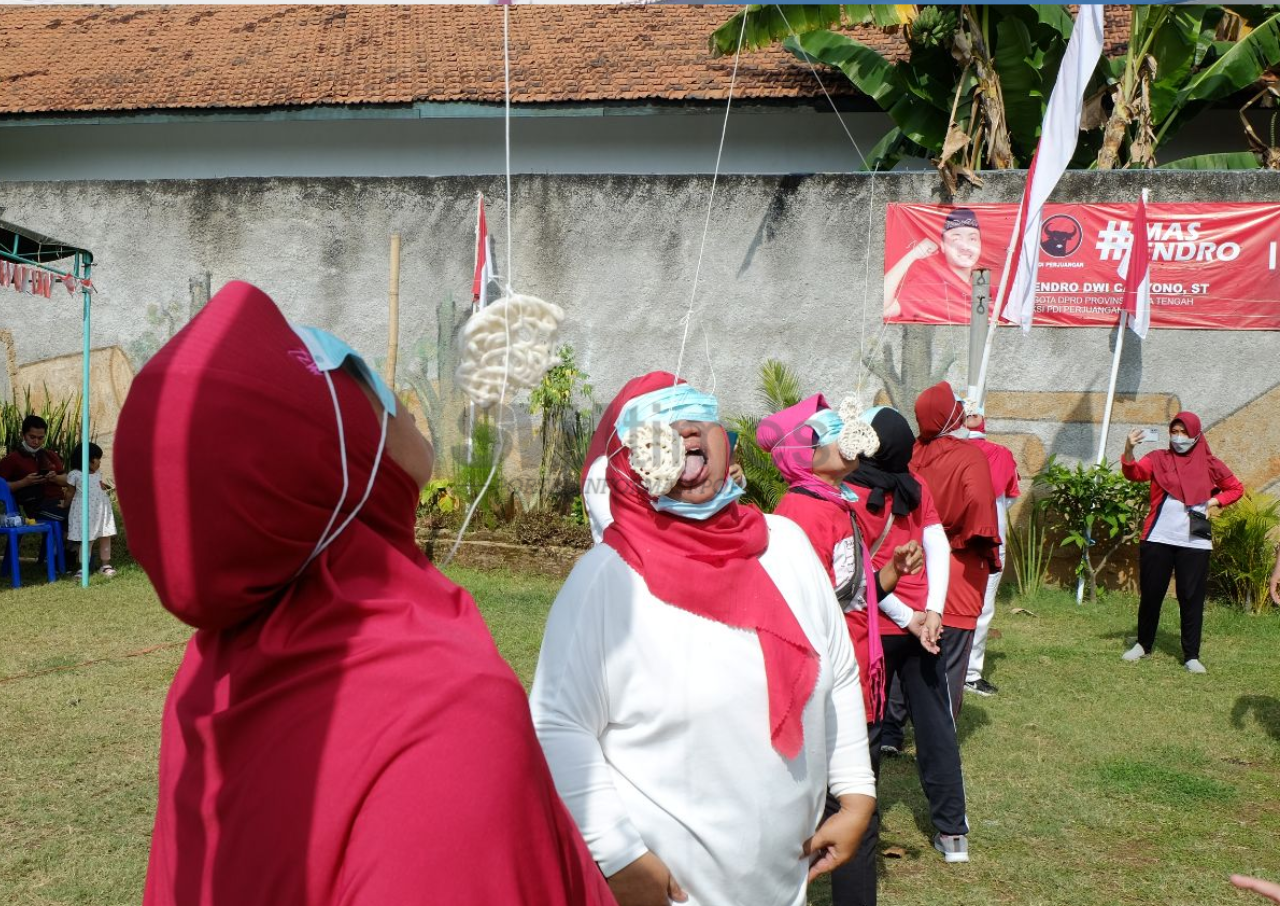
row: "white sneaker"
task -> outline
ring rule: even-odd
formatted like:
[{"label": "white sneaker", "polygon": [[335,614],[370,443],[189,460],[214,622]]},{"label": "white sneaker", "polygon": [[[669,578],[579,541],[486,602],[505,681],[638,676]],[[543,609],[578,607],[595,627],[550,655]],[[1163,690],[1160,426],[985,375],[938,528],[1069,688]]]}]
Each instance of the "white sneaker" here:
[{"label": "white sneaker", "polygon": [[1148,656],[1141,644],[1136,644],[1122,655],[1122,660],[1132,662],[1136,661]]},{"label": "white sneaker", "polygon": [[1207,671],[1204,665],[1197,659],[1192,659],[1187,661],[1186,661],[1184,665],[1187,671],[1193,674],[1206,674]]},{"label": "white sneaker", "polygon": [[969,862],[967,839],[966,835],[947,835],[936,833],[933,839],[934,848],[942,854],[946,863],[965,863]]}]

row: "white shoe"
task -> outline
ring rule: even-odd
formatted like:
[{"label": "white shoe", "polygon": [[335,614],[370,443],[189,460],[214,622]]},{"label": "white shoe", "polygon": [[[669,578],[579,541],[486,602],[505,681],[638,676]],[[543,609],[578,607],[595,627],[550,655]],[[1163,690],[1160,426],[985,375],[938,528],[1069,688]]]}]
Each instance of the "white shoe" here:
[{"label": "white shoe", "polygon": [[1132,662],[1137,661],[1148,656],[1141,644],[1136,644],[1122,655],[1122,660]]},{"label": "white shoe", "polygon": [[933,839],[934,848],[942,854],[946,863],[969,863],[969,858],[967,842],[967,837],[963,835],[947,835],[936,833]]},{"label": "white shoe", "polygon": [[1207,671],[1204,665],[1197,659],[1192,659],[1187,661],[1186,661],[1184,665],[1187,671],[1193,674],[1206,674]]}]

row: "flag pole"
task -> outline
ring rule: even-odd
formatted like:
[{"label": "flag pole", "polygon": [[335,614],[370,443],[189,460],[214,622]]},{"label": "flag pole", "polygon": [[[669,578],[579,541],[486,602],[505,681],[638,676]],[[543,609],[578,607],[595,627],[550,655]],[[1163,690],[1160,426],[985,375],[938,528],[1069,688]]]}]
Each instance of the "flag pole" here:
[{"label": "flag pole", "polygon": [[995,335],[999,326],[999,320],[1005,300],[1011,266],[1015,250],[1020,247],[1021,241],[1020,235],[1023,205],[1019,204],[998,290],[991,308],[991,321],[984,346],[976,383],[971,383],[968,396],[980,406],[985,404],[986,381],[989,363]]},{"label": "flag pole", "polygon": [[1116,390],[1118,374],[1126,330],[1128,313],[1122,310],[1118,321],[1115,347],[1101,429],[1095,461],[1096,465],[1101,465],[1105,458],[1106,445],[1112,416]]}]

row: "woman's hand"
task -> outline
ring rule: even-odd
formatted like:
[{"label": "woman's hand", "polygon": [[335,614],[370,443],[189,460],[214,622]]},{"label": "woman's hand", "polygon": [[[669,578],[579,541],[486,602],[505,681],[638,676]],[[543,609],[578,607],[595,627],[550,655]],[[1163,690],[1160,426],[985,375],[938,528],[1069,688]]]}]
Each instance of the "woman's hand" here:
[{"label": "woman's hand", "polygon": [[840,809],[820,826],[815,834],[803,844],[803,853],[810,861],[809,881],[848,862],[857,852],[875,808],[876,800],[869,796],[852,794],[840,797]]},{"label": "woman's hand", "polygon": [[923,548],[917,541],[912,540],[894,549],[893,560],[898,576],[916,574],[923,568],[924,562]]},{"label": "woman's hand", "polygon": [[[916,612],[906,627],[907,631],[916,637],[924,649],[932,654],[937,654],[940,650],[933,635],[933,631],[928,625],[928,616],[938,616],[932,613]],[[940,617],[938,623],[940,627]]]},{"label": "woman's hand", "polygon": [[1137,428],[1130,431],[1126,437],[1126,441],[1123,456],[1133,460],[1133,453],[1135,446],[1143,441],[1144,429]]},{"label": "woman's hand", "polygon": [[935,611],[926,611],[925,623],[921,638],[921,645],[932,654],[938,654],[940,650],[940,640],[943,634],[942,615]]},{"label": "woman's hand", "polygon": [[1260,879],[1242,875],[1234,874],[1230,877],[1232,884],[1241,889],[1250,890],[1280,905],[1280,885]]},{"label": "woman's hand", "polygon": [[647,852],[615,874],[607,878],[607,882],[619,906],[669,906],[670,902],[682,903],[688,901],[688,895],[679,885],[663,862],[653,852]]}]

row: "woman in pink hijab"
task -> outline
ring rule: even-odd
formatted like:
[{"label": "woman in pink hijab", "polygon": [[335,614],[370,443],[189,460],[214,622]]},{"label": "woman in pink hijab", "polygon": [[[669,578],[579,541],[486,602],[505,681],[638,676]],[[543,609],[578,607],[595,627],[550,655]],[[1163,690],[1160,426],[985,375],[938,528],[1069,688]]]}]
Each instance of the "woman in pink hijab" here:
[{"label": "woman in pink hijab", "polygon": [[266,294],[245,283],[231,283],[141,369],[121,415],[115,449],[119,493],[132,547],[167,610],[196,629],[169,693],[162,722],[158,798],[144,906],[408,906],[432,904],[613,904],[612,896],[556,792],[535,735],[523,687],[497,650],[470,596],[432,567],[414,542],[414,516],[420,490],[432,474],[433,450],[384,384],[344,343],[322,332],[291,326]]}]

